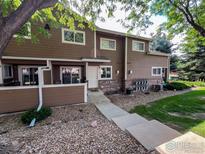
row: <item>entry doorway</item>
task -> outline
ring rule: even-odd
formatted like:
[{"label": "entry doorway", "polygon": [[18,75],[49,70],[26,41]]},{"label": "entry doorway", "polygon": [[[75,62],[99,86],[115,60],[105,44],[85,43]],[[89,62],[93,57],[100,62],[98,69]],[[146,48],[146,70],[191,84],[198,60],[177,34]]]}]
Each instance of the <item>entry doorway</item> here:
[{"label": "entry doorway", "polygon": [[88,66],[87,75],[88,84],[88,88],[98,88],[98,66]]}]

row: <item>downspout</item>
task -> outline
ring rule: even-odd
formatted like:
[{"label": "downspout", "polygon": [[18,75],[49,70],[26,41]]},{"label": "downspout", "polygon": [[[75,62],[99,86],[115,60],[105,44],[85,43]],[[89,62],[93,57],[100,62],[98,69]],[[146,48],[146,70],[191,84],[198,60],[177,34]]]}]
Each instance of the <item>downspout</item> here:
[{"label": "downspout", "polygon": [[[39,103],[37,108],[37,112],[39,112],[41,109],[43,105],[43,93],[42,91],[44,83],[44,76],[43,72],[46,71],[50,71],[51,69],[51,63],[48,59],[47,62],[47,66],[38,67],[38,77],[39,83],[38,87],[39,99]],[[30,127],[31,127],[35,126],[36,120],[36,118],[33,118],[29,126]]]}]

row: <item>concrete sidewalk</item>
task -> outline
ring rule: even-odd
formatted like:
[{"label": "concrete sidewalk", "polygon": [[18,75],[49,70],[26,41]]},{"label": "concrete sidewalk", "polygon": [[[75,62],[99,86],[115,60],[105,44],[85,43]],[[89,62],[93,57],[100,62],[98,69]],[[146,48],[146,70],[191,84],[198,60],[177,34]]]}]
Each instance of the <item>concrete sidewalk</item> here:
[{"label": "concrete sidewalk", "polygon": [[89,90],[88,95],[88,101],[94,104],[101,113],[109,120],[114,122],[121,130],[126,131],[132,136],[140,143],[149,151],[156,149],[154,148],[177,137],[181,135],[180,133],[173,129],[155,120],[149,121],[147,120],[143,117],[135,113],[136,114],[131,114],[127,112],[115,105],[111,103],[111,102],[101,91],[91,92]]}]

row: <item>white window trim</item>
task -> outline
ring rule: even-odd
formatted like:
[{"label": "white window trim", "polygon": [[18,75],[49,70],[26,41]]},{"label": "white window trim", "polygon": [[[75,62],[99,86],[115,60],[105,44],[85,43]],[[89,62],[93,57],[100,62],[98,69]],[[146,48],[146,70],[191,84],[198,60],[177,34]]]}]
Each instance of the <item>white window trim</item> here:
[{"label": "white window trim", "polygon": [[[145,52],[145,42],[142,41],[132,40],[132,51],[143,52]],[[134,43],[137,43],[135,42],[139,43],[143,43],[144,50],[138,50],[134,49]]]},{"label": "white window trim", "polygon": [[[162,78],[162,67],[152,67],[151,72],[152,76],[161,76]],[[153,74],[153,69],[159,69],[160,68],[161,69],[161,73],[159,74]]]},{"label": "white window trim", "polygon": [[[23,85],[23,81],[22,72],[22,68],[36,68],[41,67],[43,66],[29,65],[19,65],[18,68],[18,78],[20,82],[20,85]],[[29,86],[31,86],[30,84]]]},{"label": "white window trim", "polygon": [[[99,72],[99,76],[100,80],[112,80],[112,66],[102,65],[104,66],[100,66]],[[101,69],[103,68],[107,68],[107,67],[111,68],[111,77],[109,78],[101,78]]]},{"label": "white window trim", "polygon": [[[116,41],[115,39],[103,38],[102,36],[100,39],[100,49],[103,50],[109,50],[116,51]],[[103,39],[104,40],[110,41],[114,41],[115,43],[115,48],[114,49],[108,48],[104,48],[102,44]]]},{"label": "white window trim", "polygon": [[[2,72],[3,76],[3,79],[9,79],[13,78],[13,66],[9,64],[5,64],[1,65],[3,66],[3,74]],[[5,75],[5,66],[11,66],[11,76],[7,77]]]},{"label": "white window trim", "polygon": [[[85,45],[85,41],[86,37],[85,36],[85,32],[83,31],[76,30],[72,30],[64,28],[62,28],[62,43],[66,43],[78,45]],[[64,31],[68,31],[76,33],[77,32],[78,33],[82,33],[83,35],[83,43],[68,41],[66,41],[64,37]],[[74,34],[74,36],[75,36],[75,35]],[[74,40],[75,40],[75,39],[74,38]]]},{"label": "white window trim", "polygon": [[[82,71],[81,67],[77,66],[60,66],[60,76],[61,84],[63,84],[62,73],[62,68],[79,68],[80,69],[79,76],[80,74],[80,79],[82,79]],[[70,83],[73,84],[75,83]]]},{"label": "white window trim", "polygon": [[[21,36],[25,39],[31,39],[31,23],[30,22],[26,23],[29,24],[28,28],[29,36]],[[19,36],[16,34],[12,36],[15,38]]]}]

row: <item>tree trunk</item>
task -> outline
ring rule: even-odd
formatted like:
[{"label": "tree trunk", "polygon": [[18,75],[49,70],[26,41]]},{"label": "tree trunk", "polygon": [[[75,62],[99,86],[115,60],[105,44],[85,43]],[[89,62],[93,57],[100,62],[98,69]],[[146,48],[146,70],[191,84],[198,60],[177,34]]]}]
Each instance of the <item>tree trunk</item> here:
[{"label": "tree trunk", "polygon": [[19,30],[31,17],[37,10],[42,10],[40,9],[51,7],[55,5],[58,1],[59,0],[23,0],[21,5],[18,8],[18,9],[13,12],[6,17],[4,17],[2,16],[2,12],[0,9],[0,57],[2,56],[3,52],[7,46],[12,37],[15,33],[19,31]]},{"label": "tree trunk", "polygon": [[0,58],[2,56],[3,52],[7,46],[12,37],[12,34],[8,31],[10,30],[6,30],[6,27],[2,26],[0,26]]}]

